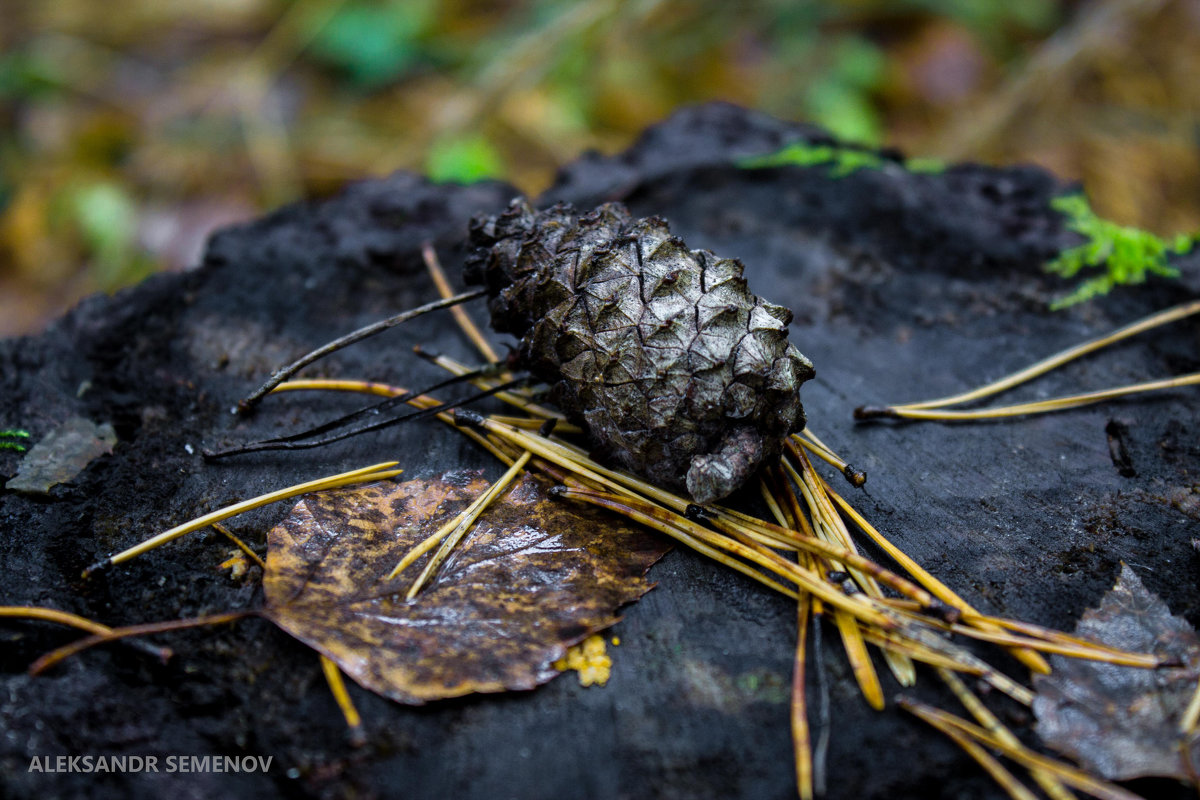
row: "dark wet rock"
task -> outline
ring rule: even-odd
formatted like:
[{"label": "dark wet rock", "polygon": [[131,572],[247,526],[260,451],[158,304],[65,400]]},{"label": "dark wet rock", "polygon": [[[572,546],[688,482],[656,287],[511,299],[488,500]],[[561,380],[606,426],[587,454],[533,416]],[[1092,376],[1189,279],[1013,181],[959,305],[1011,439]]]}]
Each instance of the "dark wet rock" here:
[{"label": "dark wet rock", "polygon": [[[883,167],[834,178],[826,168],[739,169],[732,162],[820,132],[720,105],[683,111],[649,131],[626,153],[576,161],[540,205],[563,199],[585,209],[618,198],[638,217],[662,216],[688,245],[741,259],[752,291],[795,312],[789,338],[817,367],[803,399],[811,429],[871,476],[853,501],[906,551],[976,606],[1066,630],[1112,586],[1121,561],[1137,569],[1147,587],[1194,625],[1200,620],[1193,497],[1200,470],[1195,389],[1029,419],[967,425],[853,424],[856,405],[913,400],[960,391],[1162,307],[1198,296],[1196,260],[1180,261],[1185,280],[1151,282],[1067,311],[1050,313],[1046,303],[1069,285],[1042,272],[1041,262],[1074,240],[1048,202],[1068,186],[1039,169],[956,166],[940,174],[911,175],[888,153]],[[370,736],[366,748],[352,748],[313,653],[263,621],[153,637],[179,654],[167,667],[121,646],[91,650],[39,679],[23,675],[33,658],[77,635],[45,623],[0,624],[0,794],[16,797],[306,796],[507,797],[790,797],[794,789],[786,693],[749,691],[790,682],[795,613],[791,603],[693,554],[676,550],[651,572],[660,587],[624,612],[610,683],[600,691],[559,679],[531,693],[467,698],[413,710],[351,687]],[[420,269],[420,243],[431,239],[452,275],[464,265],[469,217],[500,212],[516,192],[505,185],[437,186],[402,173],[352,186],[333,200],[295,205],[215,236],[199,270],[157,277],[114,297],[89,299],[41,336],[0,342],[0,421],[42,437],[72,416],[112,422],[119,443],[46,499],[0,493],[0,603],[52,605],[118,626],[261,605],[261,589],[218,568],[230,550],[225,538],[200,532],[84,582],[79,573],[95,560],[216,507],[293,483],[393,458],[415,479],[466,467],[501,472],[491,457],[444,426],[425,421],[315,450],[250,455],[209,465],[200,449],[300,431],[359,405],[352,397],[292,393],[270,398],[249,418],[229,413],[273,368],[334,337],[436,296]],[[956,747],[894,709],[874,714],[862,701],[830,631],[824,656],[834,717],[829,758],[830,798],[1003,797]],[[1122,343],[1011,393],[1006,399],[1046,397],[1200,369],[1194,322]],[[444,315],[428,316],[317,363],[305,373],[427,386],[443,376],[410,353],[416,342],[473,361],[470,348]],[[71,753],[272,756],[268,775],[105,775],[29,773],[30,757]],[[274,506],[231,521],[233,531],[258,547],[288,509]],[[21,454],[0,450],[0,476],[14,475]],[[1114,462],[1109,438],[1117,419],[1122,456]],[[999,666],[1020,677],[1020,666],[987,649]],[[943,701],[931,679],[917,693]],[[1009,720],[1023,711],[996,703]]]}]

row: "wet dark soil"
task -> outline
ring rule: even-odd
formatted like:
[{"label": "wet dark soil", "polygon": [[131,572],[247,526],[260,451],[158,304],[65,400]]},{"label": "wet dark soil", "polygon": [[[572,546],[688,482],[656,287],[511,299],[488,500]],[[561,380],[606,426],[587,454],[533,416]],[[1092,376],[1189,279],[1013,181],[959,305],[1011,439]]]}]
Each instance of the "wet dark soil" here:
[{"label": "wet dark soil", "polygon": [[[1195,625],[1200,619],[1194,539],[1200,532],[1200,426],[1194,389],[1033,418],[970,424],[854,424],[855,405],[920,399],[965,389],[1147,313],[1200,295],[1200,255],[1179,262],[1186,278],[1123,289],[1088,305],[1052,314],[1046,303],[1070,285],[1043,273],[1041,263],[1075,240],[1048,202],[1071,187],[1039,169],[957,165],[939,174],[910,174],[897,161],[835,179],[823,168],[738,169],[733,160],[821,132],[717,104],[679,112],[616,157],[586,156],[568,167],[542,202],[624,200],[638,215],[661,214],[689,244],[743,259],[752,290],[796,311],[791,337],[818,368],[803,394],[813,430],[871,476],[853,502],[919,561],[985,611],[1067,628],[1113,584],[1121,561]],[[0,624],[0,794],[13,797],[755,797],[795,796],[787,706],[795,616],[790,603],[688,552],[674,551],[652,570],[659,587],[625,612],[608,687],[584,689],[568,674],[535,691],[404,707],[351,687],[370,736],[366,747],[352,747],[313,653],[261,619],[154,637],[179,653],[164,667],[129,647],[96,648],[37,678],[23,673],[33,658],[77,635],[46,623]],[[229,411],[276,366],[344,332],[436,296],[421,268],[419,244],[431,239],[452,274],[462,265],[467,219],[502,209],[514,191],[501,183],[434,187],[409,173],[350,186],[330,201],[297,205],[215,236],[199,269],[84,302],[41,336],[0,342],[0,427],[22,426],[40,438],[74,415],[115,426],[116,449],[43,498],[0,492],[0,603],[53,606],[118,626],[261,605],[257,569],[238,581],[219,567],[231,547],[216,534],[196,534],[84,581],[79,574],[89,563],[211,509],[291,483],[396,458],[413,478],[470,466],[500,472],[487,454],[442,425],[421,422],[316,450],[203,462],[200,449],[299,430],[354,407],[353,399],[294,393],[271,398],[249,419]],[[833,716],[828,768],[830,798],[991,798],[1002,794],[960,751],[899,711],[871,712],[860,698],[830,630],[823,656]],[[1200,370],[1200,327],[1186,323],[1129,341],[1010,393],[1013,402]],[[309,373],[423,386],[442,377],[410,352],[416,342],[470,360],[472,352],[446,316],[435,314],[331,357]],[[32,756],[75,755],[256,755],[274,759],[266,774],[98,774],[29,772]],[[287,508],[274,506],[235,519],[230,528],[258,547]],[[0,478],[15,475],[20,455],[0,450]],[[1018,707],[996,703],[1014,725],[1029,721]],[[1021,676],[1019,666],[990,650],[995,663]],[[916,694],[940,699],[928,678]],[[1178,786],[1138,786],[1161,797]]]}]

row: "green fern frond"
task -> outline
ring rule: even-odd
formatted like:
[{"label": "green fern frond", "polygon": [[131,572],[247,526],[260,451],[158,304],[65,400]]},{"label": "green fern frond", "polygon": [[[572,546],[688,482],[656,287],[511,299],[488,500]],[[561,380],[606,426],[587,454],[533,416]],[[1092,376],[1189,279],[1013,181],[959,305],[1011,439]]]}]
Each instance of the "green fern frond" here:
[{"label": "green fern frond", "polygon": [[[805,141],[797,141],[771,153],[743,158],[736,162],[739,167],[746,169],[755,169],[785,166],[813,167],[818,166],[828,166],[830,177],[844,177],[862,169],[881,169],[887,162],[873,151],[826,144],[815,144]],[[925,158],[913,158],[902,163],[904,167],[914,173],[932,174],[944,171],[946,165],[937,159]]]},{"label": "green fern frond", "polygon": [[1067,216],[1067,228],[1088,238],[1084,243],[1061,252],[1059,256],[1044,265],[1045,271],[1067,278],[1072,278],[1085,268],[1103,268],[1105,272],[1084,281],[1068,294],[1052,302],[1051,309],[1056,310],[1080,303],[1107,293],[1115,286],[1142,283],[1150,273],[1166,277],[1178,277],[1179,271],[1168,264],[1168,254],[1187,254],[1200,236],[1179,235],[1169,243],[1151,233],[1137,228],[1120,225],[1097,216],[1081,193],[1055,197],[1051,202],[1052,208]]},{"label": "green fern frond", "polygon": [[10,439],[28,439],[32,436],[28,431],[21,429],[5,429],[0,431],[0,450],[14,450],[18,452],[23,452],[27,450],[26,445],[18,441],[6,441]]}]

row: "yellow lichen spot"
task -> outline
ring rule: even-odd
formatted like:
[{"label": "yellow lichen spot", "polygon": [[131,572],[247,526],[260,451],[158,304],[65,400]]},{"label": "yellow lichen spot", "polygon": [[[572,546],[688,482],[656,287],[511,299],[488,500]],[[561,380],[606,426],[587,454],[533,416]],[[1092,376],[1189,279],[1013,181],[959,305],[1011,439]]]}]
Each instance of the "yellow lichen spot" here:
[{"label": "yellow lichen spot", "polygon": [[219,565],[219,569],[226,569],[230,570],[230,580],[239,580],[246,572],[249,566],[245,555],[239,550],[232,550],[229,558]]},{"label": "yellow lichen spot", "polygon": [[612,662],[606,651],[605,640],[599,635],[592,635],[582,642],[569,648],[565,656],[554,662],[553,666],[560,671],[573,670],[577,671],[580,684],[584,686],[605,685],[610,676]]},{"label": "yellow lichen spot", "polygon": [[620,645],[620,638],[617,636],[613,636],[611,640],[611,644],[615,647]]}]

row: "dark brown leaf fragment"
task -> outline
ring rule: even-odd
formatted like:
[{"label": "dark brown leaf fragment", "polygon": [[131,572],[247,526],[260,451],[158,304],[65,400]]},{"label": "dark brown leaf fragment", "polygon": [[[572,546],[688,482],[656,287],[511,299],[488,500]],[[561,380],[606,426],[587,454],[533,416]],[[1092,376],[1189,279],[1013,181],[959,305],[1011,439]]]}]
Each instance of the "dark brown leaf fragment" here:
[{"label": "dark brown leaf fragment", "polygon": [[[1134,570],[1125,565],[1114,587],[1104,596],[1099,607],[1085,612],[1075,633],[1110,646],[1136,652],[1153,652],[1178,659],[1181,668],[1140,669],[1056,656],[1052,657],[1053,674],[1035,676],[1034,685],[1038,693],[1033,705],[1039,734],[1048,746],[1079,761],[1082,765],[1111,781],[1151,776],[1172,777],[1187,781],[1195,780],[1182,756],[1184,743],[1178,725],[1200,676],[1200,642],[1191,626],[1181,617],[1172,616],[1164,601],[1146,590]],[[1189,742],[1192,763],[1200,763],[1200,742]]]},{"label": "dark brown leaf fragment", "polygon": [[467,506],[488,484],[476,473],[457,473],[437,479],[378,484],[306,497],[269,533],[264,615],[295,637],[330,657],[357,683],[393,700],[413,704],[471,693],[533,688],[560,673],[551,665],[573,644],[617,621],[616,608],[638,598],[654,585],[643,576],[668,549],[670,544],[611,515],[550,499],[545,482],[526,476],[488,509],[422,592],[409,602],[403,594],[427,559],[426,555],[393,580],[384,580],[406,552]]}]

